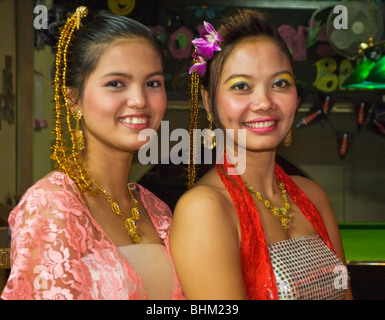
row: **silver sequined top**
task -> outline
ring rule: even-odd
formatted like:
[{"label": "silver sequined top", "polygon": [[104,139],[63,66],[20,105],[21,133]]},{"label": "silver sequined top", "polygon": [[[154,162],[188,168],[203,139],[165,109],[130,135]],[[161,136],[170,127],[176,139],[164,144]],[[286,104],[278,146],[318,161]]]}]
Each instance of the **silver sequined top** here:
[{"label": "silver sequined top", "polygon": [[278,291],[278,296],[280,300],[339,300],[343,299],[347,287],[348,277],[347,268],[338,257],[324,242],[318,234],[315,234],[281,241],[268,245],[271,260],[276,279]]}]

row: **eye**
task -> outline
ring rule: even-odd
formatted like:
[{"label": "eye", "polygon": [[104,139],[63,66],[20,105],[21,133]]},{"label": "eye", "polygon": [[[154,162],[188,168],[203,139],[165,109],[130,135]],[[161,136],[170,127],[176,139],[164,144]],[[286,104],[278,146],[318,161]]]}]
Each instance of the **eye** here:
[{"label": "eye", "polygon": [[150,87],[155,88],[161,87],[162,85],[161,81],[155,80],[157,81],[153,80],[155,81],[150,81],[146,83],[146,87]]},{"label": "eye", "polygon": [[117,88],[121,87],[124,85],[119,81],[112,81],[108,82],[106,86],[108,87]]},{"label": "eye", "polygon": [[290,82],[288,80],[284,79],[279,79],[275,81],[274,80],[273,87],[280,88],[284,88],[290,85]]},{"label": "eye", "polygon": [[251,88],[249,84],[245,82],[238,82],[234,84],[230,87],[230,88],[237,91],[243,91],[247,90]]}]

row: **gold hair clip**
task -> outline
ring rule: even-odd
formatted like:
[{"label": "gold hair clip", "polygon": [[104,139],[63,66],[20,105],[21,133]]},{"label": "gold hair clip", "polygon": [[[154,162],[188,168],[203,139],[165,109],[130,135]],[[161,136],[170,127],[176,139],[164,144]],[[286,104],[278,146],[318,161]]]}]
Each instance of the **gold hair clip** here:
[{"label": "gold hair clip", "polygon": [[86,7],[82,6],[77,8],[75,13],[74,16],[76,20],[76,26],[78,30],[80,27],[80,23],[82,18],[86,17],[88,13],[88,9]]}]

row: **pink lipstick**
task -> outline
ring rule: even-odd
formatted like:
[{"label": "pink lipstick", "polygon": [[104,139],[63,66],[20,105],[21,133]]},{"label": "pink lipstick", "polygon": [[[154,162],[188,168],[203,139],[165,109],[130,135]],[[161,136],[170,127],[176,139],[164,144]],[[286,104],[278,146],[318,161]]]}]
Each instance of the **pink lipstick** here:
[{"label": "pink lipstick", "polygon": [[271,118],[267,119],[256,119],[246,122],[242,124],[249,130],[253,132],[260,133],[265,133],[273,131],[277,128],[278,124],[278,120],[274,118]]}]

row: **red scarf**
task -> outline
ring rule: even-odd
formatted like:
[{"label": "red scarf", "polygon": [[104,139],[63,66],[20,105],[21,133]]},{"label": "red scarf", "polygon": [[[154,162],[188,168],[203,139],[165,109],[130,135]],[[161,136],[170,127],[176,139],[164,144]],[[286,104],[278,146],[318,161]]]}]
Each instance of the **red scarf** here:
[{"label": "red scarf", "polygon": [[[267,300],[278,299],[278,294],[276,281],[269,254],[262,225],[259,216],[257,208],[251,195],[239,175],[227,175],[228,167],[234,167],[226,161],[226,154],[224,154],[224,165],[216,164],[216,169],[231,197],[235,206],[239,219],[241,230],[241,243],[240,256],[246,292],[246,298],[249,300]],[[287,193],[301,211],[311,223],[329,248],[335,252],[323,221],[318,211],[312,202],[308,198],[304,192],[300,189],[278,164],[275,164],[275,174],[279,181],[285,184]]]}]

